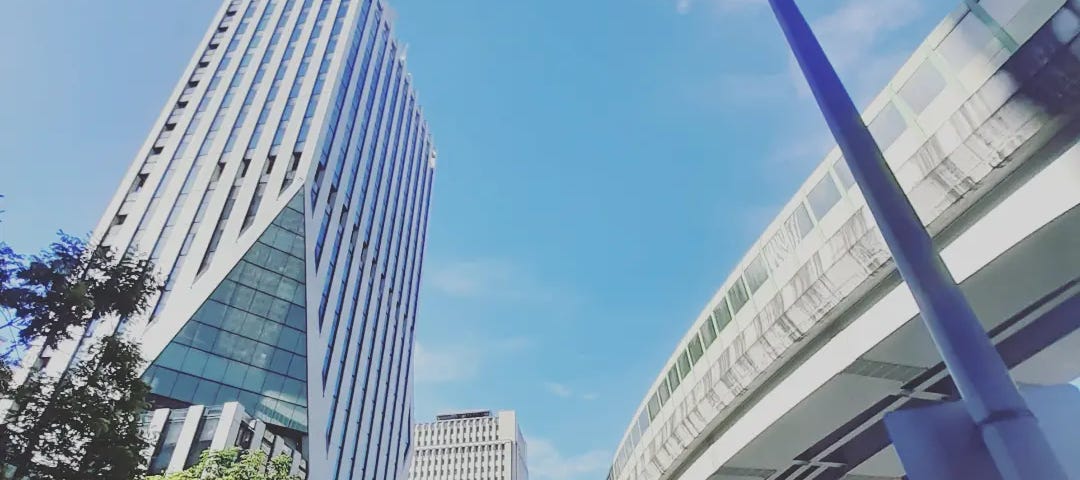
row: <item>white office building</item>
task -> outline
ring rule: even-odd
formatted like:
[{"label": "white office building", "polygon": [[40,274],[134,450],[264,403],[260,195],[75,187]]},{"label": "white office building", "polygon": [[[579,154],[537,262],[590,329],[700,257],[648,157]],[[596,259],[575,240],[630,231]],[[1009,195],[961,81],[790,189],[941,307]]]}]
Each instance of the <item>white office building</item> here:
[{"label": "white office building", "polygon": [[[151,384],[154,408],[188,412],[191,439],[204,437],[191,406],[217,411],[225,404],[238,405],[277,439],[301,454],[309,479],[403,478],[411,442],[411,384],[413,334],[435,155],[432,139],[405,66],[404,48],[392,38],[391,12],[383,0],[226,0],[221,6],[95,230],[93,238],[119,250],[134,249],[152,258],[166,286],[143,318],[115,319],[52,351],[32,352],[33,360],[55,372],[63,370],[101,334],[118,330],[140,339],[149,365],[143,377]],[[198,455],[195,451],[170,451],[169,460],[154,463],[155,472],[180,470]],[[179,442],[169,448],[195,450],[199,442]]]},{"label": "white office building", "polygon": [[415,449],[409,479],[416,480],[528,480],[526,444],[518,426],[515,411],[468,411],[437,416],[434,422],[417,424],[414,428]]}]

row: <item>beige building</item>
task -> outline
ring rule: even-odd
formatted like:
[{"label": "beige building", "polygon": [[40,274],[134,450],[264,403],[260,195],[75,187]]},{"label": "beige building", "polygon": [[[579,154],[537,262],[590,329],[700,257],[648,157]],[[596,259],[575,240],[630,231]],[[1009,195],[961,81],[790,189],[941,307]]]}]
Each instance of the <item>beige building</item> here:
[{"label": "beige building", "polygon": [[526,444],[517,424],[515,411],[467,411],[436,416],[436,421],[429,423],[418,423],[414,428],[412,463],[409,478],[415,480],[528,480],[526,461]]}]

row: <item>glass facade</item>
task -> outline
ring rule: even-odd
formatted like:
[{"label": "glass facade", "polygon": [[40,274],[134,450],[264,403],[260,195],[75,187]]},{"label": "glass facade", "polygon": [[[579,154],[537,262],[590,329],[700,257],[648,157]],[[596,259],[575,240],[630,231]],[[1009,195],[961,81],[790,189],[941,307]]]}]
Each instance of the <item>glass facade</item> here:
[{"label": "glass facade", "polygon": [[256,417],[267,422],[303,432],[307,431],[305,275],[304,252],[304,221],[302,196],[298,194],[272,223],[213,293],[149,367],[144,375],[155,395],[191,404],[214,405],[237,400]]}]

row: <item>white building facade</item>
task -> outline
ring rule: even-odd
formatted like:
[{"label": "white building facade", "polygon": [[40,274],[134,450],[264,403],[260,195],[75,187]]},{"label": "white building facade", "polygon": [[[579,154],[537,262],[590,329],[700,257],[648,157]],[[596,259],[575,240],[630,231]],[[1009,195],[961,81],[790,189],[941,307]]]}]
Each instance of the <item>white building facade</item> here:
[{"label": "white building facade", "polygon": [[414,428],[414,450],[409,479],[416,480],[528,480],[527,447],[516,420],[516,413],[512,411],[471,411],[437,416],[436,421],[429,423],[419,423]]},{"label": "white building facade", "polygon": [[[94,232],[94,239],[117,249],[141,252],[155,263],[166,286],[144,318],[124,318],[96,325],[80,338],[51,351],[31,353],[53,371],[62,371],[101,334],[118,330],[140,339],[149,364],[144,377],[151,385],[155,407],[179,410],[193,406],[218,407],[232,401],[303,454],[309,479],[404,478],[410,449],[413,333],[436,153],[404,63],[404,48],[392,38],[391,11],[382,0],[225,0]],[[165,462],[168,472],[183,468],[185,462]]]},{"label": "white building facade", "polygon": [[[913,298],[895,271],[890,254],[839,149],[830,152],[736,265],[684,334],[629,420],[607,476],[608,480],[906,479],[881,419],[887,412],[957,399],[957,392],[919,317]],[[961,2],[930,34],[862,114],[891,169],[939,248],[943,261],[968,298],[1017,382],[1040,385],[1068,382],[1080,374],[1074,362],[1063,361],[1080,345],[1080,321],[1058,309],[1080,302],[1080,249],[1080,93],[1074,85],[1080,73],[1080,3],[1075,0],[985,0]]]}]

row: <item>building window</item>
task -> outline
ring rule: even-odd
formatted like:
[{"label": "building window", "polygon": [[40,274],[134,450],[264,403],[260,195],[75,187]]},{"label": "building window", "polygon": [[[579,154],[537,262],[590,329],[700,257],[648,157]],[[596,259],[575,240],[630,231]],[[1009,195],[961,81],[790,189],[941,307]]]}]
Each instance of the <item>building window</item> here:
[{"label": "building window", "polygon": [[1006,25],[1014,18],[1029,0],[982,0],[980,4],[990,16],[994,18],[1000,25]]},{"label": "building window", "polygon": [[151,459],[149,467],[149,473],[154,474],[164,472],[170,462],[180,435],[186,416],[187,410],[183,409],[176,409],[170,411],[165,425],[160,434],[157,448],[155,449],[156,453]]},{"label": "building window", "polygon": [[679,372],[678,374],[677,365],[673,365],[669,371],[667,376],[668,382],[672,389],[677,388],[680,383]]},{"label": "building window", "polygon": [[207,410],[200,422],[184,465],[185,469],[197,463],[202,452],[209,448],[217,428],[219,421],[220,412],[215,412]]},{"label": "building window", "polygon": [[807,198],[816,218],[821,219],[839,202],[841,195],[830,175],[826,174],[809,193]]},{"label": "building window", "polygon": [[750,292],[756,292],[759,287],[768,279],[769,273],[768,269],[760,252],[747,267],[744,273],[744,280]]},{"label": "building window", "polygon": [[785,223],[785,227],[794,234],[797,239],[805,238],[813,228],[813,224],[808,212],[803,204],[799,203],[790,217]]},{"label": "building window", "polygon": [[730,303],[733,312],[736,313],[747,303],[749,297],[741,278],[736,279],[734,283],[728,292],[727,298]]},{"label": "building window", "polygon": [[873,137],[883,152],[889,148],[904,132],[907,128],[906,123],[893,103],[889,102],[887,106],[871,121],[868,127]]},{"label": "building window", "polygon": [[938,50],[948,63],[958,70],[964,67],[980,53],[995,38],[989,28],[978,18],[969,11],[949,35],[939,44]]},{"label": "building window", "polygon": [[850,189],[856,183],[849,166],[845,158],[841,157],[834,165],[833,169],[842,187],[845,191]]},{"label": "building window", "polygon": [[138,173],[133,183],[132,192],[136,192],[140,191],[145,184],[148,178],[149,173]]},{"label": "building window", "polygon": [[688,348],[687,350],[690,356],[691,363],[694,364],[702,357],[703,351],[700,340],[697,335],[693,336],[688,344]]},{"label": "building window", "polygon": [[691,365],[687,356],[685,350],[680,352],[680,354],[677,360],[677,364],[679,368],[679,372],[682,378],[685,379],[689,373]]},{"label": "building window", "polygon": [[707,349],[717,337],[717,331],[710,315],[705,320],[699,330],[699,333],[703,343],[703,347]]},{"label": "building window", "polygon": [[732,315],[728,307],[727,299],[723,297],[713,312],[713,316],[718,332],[723,330],[732,319]]},{"label": "building window", "polygon": [[918,68],[899,91],[900,97],[904,99],[915,113],[921,113],[945,89],[946,83],[945,78],[929,60],[925,60]]}]

